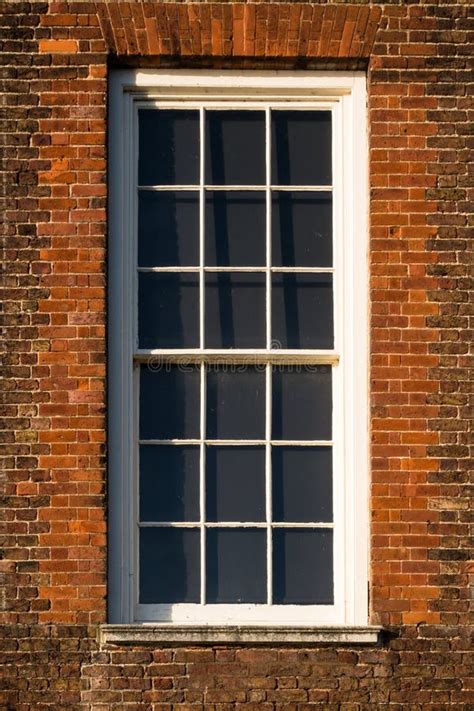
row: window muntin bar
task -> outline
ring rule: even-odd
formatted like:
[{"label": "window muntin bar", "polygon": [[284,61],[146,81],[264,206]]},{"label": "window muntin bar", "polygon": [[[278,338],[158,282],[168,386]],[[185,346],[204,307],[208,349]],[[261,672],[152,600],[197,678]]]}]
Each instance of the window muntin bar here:
[{"label": "window muntin bar", "polygon": [[253,446],[264,445],[268,442],[273,446],[316,446],[331,446],[335,443],[331,439],[307,440],[302,440],[246,439],[240,440],[232,439],[195,439],[190,438],[186,439],[141,439],[137,442],[141,445],[193,445],[203,443],[209,446],[217,446],[221,445],[230,446]]},{"label": "window muntin bar", "polygon": [[203,188],[206,192],[219,191],[240,191],[261,192],[269,188],[273,191],[304,191],[319,192],[332,191],[332,185],[279,185],[275,184],[255,185],[219,185],[205,184],[201,186],[197,185],[187,185],[172,184],[168,185],[143,185],[137,186],[137,191],[161,191],[165,192],[174,191],[183,191],[198,192]]},{"label": "window muntin bar", "polygon": [[[276,521],[271,523],[256,521],[258,522],[247,521],[243,522],[237,521],[220,521],[218,522],[208,521],[204,523],[204,528],[260,528],[264,529],[289,528],[305,528],[312,529],[317,528],[330,529],[334,528],[334,522],[284,522]],[[165,527],[186,528],[194,528],[199,529],[203,526],[198,522],[182,521],[144,521],[137,524],[141,528]]]},{"label": "window muntin bar", "polygon": [[[333,273],[335,268],[329,267],[277,267],[273,266],[269,267],[261,266],[204,266],[202,269],[205,272],[215,273],[226,272],[245,272],[256,273],[269,271],[277,273]],[[170,266],[163,266],[161,267],[137,267],[137,272],[169,272],[184,273],[188,272],[195,273],[200,273],[202,267],[186,266],[188,267]]]}]

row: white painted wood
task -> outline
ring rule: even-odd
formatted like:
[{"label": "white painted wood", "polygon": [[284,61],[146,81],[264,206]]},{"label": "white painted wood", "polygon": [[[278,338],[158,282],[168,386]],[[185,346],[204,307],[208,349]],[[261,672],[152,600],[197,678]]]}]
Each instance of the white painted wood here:
[{"label": "white painted wood", "polygon": [[198,625],[203,624],[234,625],[238,624],[273,625],[303,625],[312,626],[340,624],[339,619],[341,610],[334,605],[300,605],[232,604],[228,605],[216,604],[203,606],[198,604],[181,604],[177,605],[137,605],[135,609],[135,622],[147,623],[159,620],[179,624]]},{"label": "white painted wood", "polygon": [[366,76],[362,74],[355,79],[350,103],[345,97],[344,102],[346,107],[344,132],[351,136],[349,142],[352,152],[352,162],[349,173],[344,174],[347,180],[345,191],[352,199],[345,205],[347,220],[352,219],[352,232],[350,261],[344,265],[347,273],[352,265],[351,311],[347,325],[349,332],[347,338],[352,347],[350,355],[347,395],[352,394],[351,406],[345,411],[348,448],[348,459],[357,464],[348,470],[350,485],[346,496],[353,496],[352,519],[352,528],[355,532],[354,536],[348,531],[345,544],[348,554],[349,567],[346,576],[351,585],[350,597],[352,610],[352,624],[365,624],[368,614],[369,544],[369,405],[369,306],[370,302],[368,285],[369,261],[369,226],[368,129],[366,99]]},{"label": "white painted wood", "polygon": [[205,364],[202,362],[200,370],[200,435],[201,439],[200,446],[200,513],[200,582],[201,586],[200,591],[200,597],[202,606],[206,603],[206,571],[205,560],[206,532],[205,528],[206,514],[206,434],[206,375]]},{"label": "white painted wood", "polygon": [[267,441],[273,446],[333,446],[333,440],[268,440],[265,439],[261,440],[255,439],[235,440],[215,439],[211,440],[205,439],[180,439],[160,440],[155,439],[153,440],[140,440],[138,444],[147,445],[198,445],[203,441],[208,446],[248,446],[265,445]]},{"label": "white painted wood", "polygon": [[234,272],[238,273],[243,272],[261,272],[265,273],[269,272],[298,273],[334,273],[334,268],[318,267],[264,267],[258,266],[254,267],[250,266],[240,267],[212,267],[206,266],[202,267],[196,266],[163,266],[161,267],[137,267],[137,272],[154,272],[158,273],[162,272],[183,273],[189,272],[194,273],[200,273],[201,270],[205,272]]},{"label": "white painted wood", "polygon": [[[206,604],[206,567],[205,563],[206,535],[204,524],[206,516],[205,510],[206,502],[206,487],[205,483],[206,471],[206,449],[205,445],[206,429],[206,364],[201,361],[200,368],[200,466],[199,472],[200,520],[200,597],[201,606]],[[204,270],[205,258],[205,194],[204,190],[205,174],[205,113],[204,108],[200,107],[199,114],[200,164],[199,169],[200,184],[199,193],[199,317],[200,325],[200,350],[204,349],[205,341],[205,274]]]},{"label": "white painted wood", "polygon": [[309,186],[301,185],[244,185],[215,185],[208,184],[204,185],[170,185],[138,186],[138,191],[165,192],[184,191],[197,192],[203,189],[210,192],[215,191],[224,191],[228,192],[235,191],[259,191],[264,192],[269,187],[273,190],[277,191],[320,192],[332,192],[332,185],[326,185]]},{"label": "white painted wood", "polygon": [[167,363],[176,363],[184,369],[188,366],[203,362],[211,364],[219,363],[229,367],[250,364],[264,367],[265,363],[300,366],[308,365],[329,364],[337,365],[340,356],[332,351],[307,351],[303,349],[295,351],[273,348],[269,351],[262,349],[238,349],[220,350],[209,349],[205,350],[197,349],[186,350],[182,349],[141,349],[136,351],[133,357],[136,363],[146,363],[152,369],[157,370]]},{"label": "white painted wood", "polygon": [[[109,474],[110,528],[109,619],[116,622],[167,620],[177,624],[217,623],[222,624],[301,624],[307,626],[365,623],[367,619],[368,474],[367,261],[368,202],[365,77],[362,73],[318,72],[269,72],[124,70],[112,72],[110,87],[110,108],[109,315]],[[333,366],[333,441],[320,443],[334,446],[334,524],[308,524],[335,529],[335,604],[330,606],[242,605],[184,605],[162,606],[137,604],[138,541],[137,480],[138,435],[133,428],[133,361],[159,368],[162,363],[201,364],[216,362],[265,364],[278,363],[326,363]],[[201,303],[200,310],[201,347],[190,351],[136,349],[136,215],[137,183],[136,108],[157,106],[182,108],[184,103],[201,111],[201,138],[205,105],[215,110],[232,108],[265,108],[267,115],[267,184],[261,187],[269,196],[268,109],[332,109],[334,131],[334,177],[333,186],[274,186],[278,189],[332,190],[334,203],[334,268],[321,270],[334,273],[335,313],[335,346],[333,351],[297,351],[271,350],[267,331],[267,348],[233,351],[204,351],[204,271],[203,242],[203,205],[205,189],[229,189],[229,186],[205,186],[202,165],[199,186],[153,186],[140,189],[187,189],[200,191],[200,284]],[[204,474],[205,429],[197,440],[165,442],[173,444],[195,443],[201,447],[200,492],[202,539],[209,524],[205,522]],[[267,226],[267,262],[263,270],[269,278],[273,271],[313,271],[305,269],[272,268],[268,253],[271,243]],[[251,442],[264,445],[270,452],[270,434],[266,429],[265,440]],[[267,490],[267,520],[261,525],[269,528],[269,486]],[[205,407],[205,388],[202,382],[201,408]],[[266,456],[267,484],[271,464]],[[266,401],[267,415],[271,409],[271,402]],[[249,186],[231,186],[235,189],[249,189]],[[272,446],[288,444],[277,440]]]}]

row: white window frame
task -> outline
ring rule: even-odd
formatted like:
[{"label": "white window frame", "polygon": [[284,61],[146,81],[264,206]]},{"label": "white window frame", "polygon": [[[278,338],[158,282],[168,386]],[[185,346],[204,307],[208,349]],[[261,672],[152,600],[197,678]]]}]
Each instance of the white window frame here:
[{"label": "white window frame", "polygon": [[[296,625],[309,627],[366,625],[368,620],[368,187],[366,78],[363,72],[116,70],[110,76],[109,111],[108,388],[109,622],[119,624],[163,622],[179,625]],[[329,363],[333,366],[334,605],[188,605],[157,606],[137,604],[137,508],[135,447],[137,413],[134,382],[137,374],[134,340],[136,301],[134,284],[136,269],[136,209],[135,180],[137,141],[137,106],[144,101],[154,101],[157,105],[194,107],[252,105],[332,110],[333,128],[334,351],[301,352],[301,361]],[[285,358],[284,350],[269,358]]]}]

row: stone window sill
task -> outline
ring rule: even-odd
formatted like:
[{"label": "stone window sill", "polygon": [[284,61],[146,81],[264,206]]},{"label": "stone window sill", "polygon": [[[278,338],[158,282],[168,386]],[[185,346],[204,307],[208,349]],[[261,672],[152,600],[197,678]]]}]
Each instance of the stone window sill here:
[{"label": "stone window sill", "polygon": [[378,641],[382,628],[377,626],[359,626],[299,627],[269,626],[261,627],[246,625],[238,626],[182,625],[146,623],[142,624],[103,624],[100,629],[100,645],[119,644],[141,645],[146,644],[171,646],[178,645],[248,644],[256,645],[293,644],[299,645],[318,644],[359,644],[375,645]]}]

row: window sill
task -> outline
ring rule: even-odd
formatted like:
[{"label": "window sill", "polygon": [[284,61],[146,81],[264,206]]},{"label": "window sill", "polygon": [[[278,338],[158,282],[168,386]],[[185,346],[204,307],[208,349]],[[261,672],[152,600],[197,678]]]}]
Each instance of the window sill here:
[{"label": "window sill", "polygon": [[275,626],[271,627],[243,626],[178,625],[168,624],[148,624],[103,624],[100,629],[100,640],[101,646],[112,644],[133,644],[180,645],[245,644],[259,645],[290,644],[302,645],[315,644],[377,644],[382,627],[375,626],[293,627]]}]

